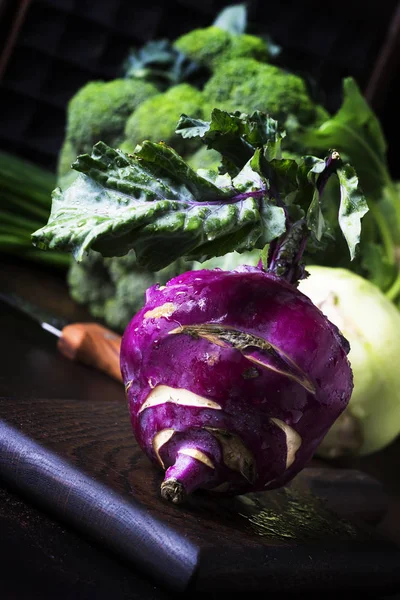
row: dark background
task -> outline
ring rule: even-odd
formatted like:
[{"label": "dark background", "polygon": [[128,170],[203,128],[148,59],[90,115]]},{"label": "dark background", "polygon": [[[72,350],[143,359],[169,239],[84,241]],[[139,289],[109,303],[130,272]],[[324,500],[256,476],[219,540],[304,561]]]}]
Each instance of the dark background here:
[{"label": "dark background", "polygon": [[[147,0],[143,2],[122,0],[0,0],[0,49],[2,55],[0,73],[0,147],[54,169],[64,133],[66,105],[73,94],[89,80],[98,79],[110,80],[119,75],[121,65],[131,47],[139,47],[149,39],[166,38],[173,39],[191,29],[210,25],[220,9],[236,2],[209,0]],[[342,78],[351,75],[355,77],[380,117],[389,145],[389,162],[393,177],[400,177],[397,156],[395,133],[399,100],[398,47],[400,11],[396,0],[353,0],[329,2],[311,0],[247,1],[249,22],[248,32],[266,33],[283,49],[278,62],[307,77],[318,87],[327,108],[334,112],[340,104]],[[397,30],[397,42],[387,44],[390,28]]]}]

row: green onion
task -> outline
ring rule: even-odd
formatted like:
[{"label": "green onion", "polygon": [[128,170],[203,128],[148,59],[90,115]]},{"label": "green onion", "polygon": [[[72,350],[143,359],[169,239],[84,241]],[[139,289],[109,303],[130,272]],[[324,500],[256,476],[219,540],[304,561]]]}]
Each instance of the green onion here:
[{"label": "green onion", "polygon": [[25,260],[48,264],[62,268],[67,268],[71,261],[70,254],[55,251],[45,252],[34,248],[31,241],[31,234],[46,224],[50,213],[51,205],[51,194],[56,185],[56,176],[51,172],[20,157],[1,151],[0,156],[0,252],[5,254],[23,257]]}]

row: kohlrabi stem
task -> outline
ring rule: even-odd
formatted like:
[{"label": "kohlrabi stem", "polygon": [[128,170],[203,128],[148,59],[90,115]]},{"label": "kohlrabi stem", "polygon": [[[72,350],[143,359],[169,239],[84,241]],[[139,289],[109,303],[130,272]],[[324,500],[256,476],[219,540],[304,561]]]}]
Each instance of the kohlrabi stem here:
[{"label": "kohlrabi stem", "polygon": [[272,246],[268,261],[268,266],[267,270],[284,279],[290,283],[297,285],[298,281],[304,277],[304,268],[301,262],[304,251],[308,240],[309,232],[306,222],[302,219],[291,225],[288,231],[275,241],[277,243]]},{"label": "kohlrabi stem", "polygon": [[[360,148],[359,152],[361,157],[363,153],[367,156],[366,160],[368,163],[368,157],[374,163],[377,170],[381,175],[384,184],[390,191],[390,188],[395,189],[394,185],[388,170],[386,164],[374,150],[371,144],[370,144],[359,134],[355,130],[344,123],[336,121],[335,126],[345,130],[345,134],[352,138]],[[398,215],[400,224],[400,207],[394,206]]]},{"label": "kohlrabi stem", "polygon": [[[284,279],[293,285],[297,285],[299,280],[303,278],[305,274],[304,266],[302,264],[302,257],[305,250],[310,233],[305,219],[301,219],[292,224],[285,209],[286,221],[286,231],[278,239],[274,240],[270,243],[267,265],[267,270]],[[316,183],[319,199],[320,200],[330,176],[335,172],[337,167],[341,160],[338,152],[333,150],[325,160],[325,168],[320,174]]]},{"label": "kohlrabi stem", "polygon": [[283,209],[285,216],[285,224],[286,230],[282,237],[272,241],[269,246],[268,253],[268,258],[265,265],[263,260],[261,257],[257,267],[263,270],[267,266],[269,271],[275,271],[277,259],[280,247],[280,239],[282,243],[287,237],[288,232],[291,230],[292,224],[286,205],[282,201],[278,190],[271,181],[269,186],[268,196],[276,201],[276,204]]},{"label": "kohlrabi stem", "polygon": [[199,487],[207,483],[213,477],[215,470],[203,462],[181,450],[177,453],[175,463],[167,469],[164,480],[161,485],[161,496],[165,499],[177,504],[185,501],[186,497]]},{"label": "kohlrabi stem", "polygon": [[340,154],[334,149],[328,156],[325,160],[325,168],[319,176],[316,184],[318,189],[319,197],[321,197],[324,191],[326,185],[330,177],[335,171],[340,161]]},{"label": "kohlrabi stem", "polygon": [[[371,145],[367,143],[363,137],[357,134],[355,130],[342,123],[337,123],[337,126],[345,129],[347,135],[354,138],[353,139],[360,147],[360,156],[364,152],[371,160],[374,164],[383,181],[383,185],[386,186],[387,192],[397,217],[397,225],[400,230],[400,196],[392,179],[388,169],[385,163],[373,149]],[[382,240],[387,251],[387,240],[382,236]],[[382,230],[380,224],[377,222],[379,228],[382,234]],[[393,254],[389,259],[393,263]]]}]

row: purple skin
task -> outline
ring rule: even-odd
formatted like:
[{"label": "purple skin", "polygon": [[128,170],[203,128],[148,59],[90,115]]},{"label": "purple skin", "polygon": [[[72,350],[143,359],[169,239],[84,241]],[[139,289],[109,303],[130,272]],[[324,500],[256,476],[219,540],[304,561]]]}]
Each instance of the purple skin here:
[{"label": "purple skin", "polygon": [[[154,286],[147,291],[145,306],[130,322],[123,337],[121,351],[121,369],[126,389],[133,428],[137,441],[150,459],[167,469],[161,491],[163,498],[179,503],[196,488],[214,489],[227,494],[237,494],[279,487],[291,480],[308,462],[322,439],[349,402],[353,386],[352,371],[347,357],[348,345],[337,329],[310,300],[293,285],[274,275],[252,267],[241,267],[235,271],[207,270],[187,272],[171,280],[164,287]],[[183,389],[204,398],[203,404],[190,394],[187,405],[179,403],[184,394]],[[140,411],[145,400],[158,394],[156,402]],[[159,444],[153,439],[161,430],[168,430],[155,439],[164,443]],[[201,328],[184,329],[196,325],[205,327],[206,334]],[[207,400],[215,404],[203,406]],[[170,391],[174,400],[168,400]]]}]

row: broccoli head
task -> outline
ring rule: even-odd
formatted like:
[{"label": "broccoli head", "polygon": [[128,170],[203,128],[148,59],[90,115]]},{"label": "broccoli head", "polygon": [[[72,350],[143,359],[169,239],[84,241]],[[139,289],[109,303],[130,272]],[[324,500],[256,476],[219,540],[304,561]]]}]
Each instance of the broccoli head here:
[{"label": "broccoli head", "polygon": [[108,299],[112,298],[115,290],[108,273],[108,269],[103,258],[99,253],[91,251],[80,264],[74,261],[72,261],[67,274],[67,281],[70,295],[76,302],[87,305],[92,315],[97,318],[104,319],[104,310],[105,304]]},{"label": "broccoli head", "polygon": [[273,65],[262,63],[250,58],[242,58],[225,63],[219,67],[205,85],[204,94],[206,101],[211,105],[229,111],[239,110],[247,113],[256,110],[267,112],[284,126],[289,115],[294,115],[300,124],[306,125],[315,121],[317,114],[316,106],[308,93],[305,81],[300,77]]},{"label": "broccoli head", "polygon": [[197,140],[185,139],[174,133],[180,116],[183,112],[195,118],[205,117],[207,108],[202,92],[187,83],[171,87],[166,91],[146,100],[135,110],[126,123],[125,133],[127,142],[133,147],[145,140],[156,142],[162,141],[173,146],[176,151],[182,154],[189,153],[198,148],[199,144]]},{"label": "broccoli head", "polygon": [[152,83],[129,79],[116,79],[110,82],[96,81],[90,82],[80,89],[69,102],[67,112],[66,138],[59,164],[59,175],[64,175],[70,168],[70,156],[74,155],[73,160],[79,154],[90,152],[94,144],[100,140],[115,148],[122,140],[127,118],[144,100],[158,93],[157,89]]},{"label": "broccoli head", "polygon": [[213,25],[207,28],[196,29],[178,38],[174,43],[174,47],[183,54],[195,62],[212,70],[224,63],[233,59],[246,57],[256,59],[260,61],[267,61],[269,56],[267,43],[261,38],[247,34],[233,34]]}]

